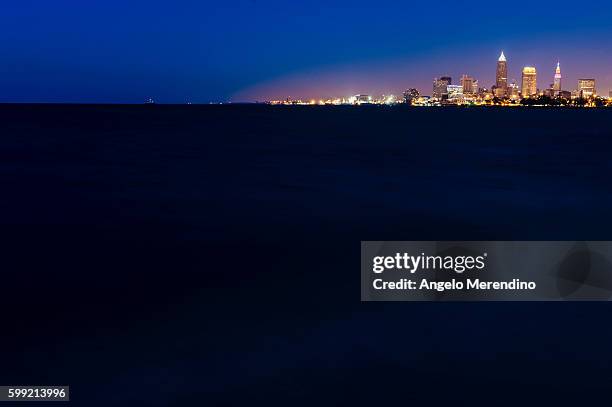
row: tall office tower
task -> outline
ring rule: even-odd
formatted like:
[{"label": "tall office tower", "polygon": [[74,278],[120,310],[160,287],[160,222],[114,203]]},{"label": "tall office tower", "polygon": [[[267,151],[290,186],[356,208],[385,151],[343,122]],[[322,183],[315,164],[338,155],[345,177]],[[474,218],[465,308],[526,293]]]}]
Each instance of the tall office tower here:
[{"label": "tall office tower", "polygon": [[460,82],[463,89],[463,93],[466,94],[473,94],[473,88],[474,78],[468,75],[464,74],[461,78]]},{"label": "tall office tower", "polygon": [[554,96],[559,96],[560,93],[562,89],[561,88],[561,82],[562,78],[560,66],[560,63],[558,62],[555,73],[554,77],[553,88],[552,86]]},{"label": "tall office tower", "polygon": [[497,89],[501,89],[497,92],[502,96],[505,96],[507,87],[507,64],[505,55],[502,51],[497,63],[496,74],[496,83],[495,85]]},{"label": "tall office tower", "polygon": [[448,99],[448,92],[447,87],[450,85],[452,80],[451,77],[442,77],[438,78],[435,78],[433,82],[433,97],[439,99]]},{"label": "tall office tower", "polygon": [[595,84],[595,79],[579,79],[578,88],[578,92],[580,97],[584,98],[588,98],[596,95]]},{"label": "tall office tower", "polygon": [[522,73],[522,81],[521,92],[523,98],[528,98],[537,95],[537,75],[536,68],[532,67],[524,67]]},{"label": "tall office tower", "polygon": [[479,94],[479,84],[478,80],[474,80],[472,84],[472,94],[477,95]]}]

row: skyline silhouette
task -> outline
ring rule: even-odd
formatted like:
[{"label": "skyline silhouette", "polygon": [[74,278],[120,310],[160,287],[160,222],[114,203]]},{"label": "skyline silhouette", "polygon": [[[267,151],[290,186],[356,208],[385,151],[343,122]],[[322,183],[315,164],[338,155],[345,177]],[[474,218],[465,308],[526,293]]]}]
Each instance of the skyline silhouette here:
[{"label": "skyline silhouette", "polygon": [[509,79],[520,80],[520,69],[525,65],[536,66],[545,84],[552,83],[555,64],[561,60],[565,83],[575,83],[579,77],[594,77],[605,95],[612,86],[612,54],[608,40],[612,34],[612,11],[606,2],[595,1],[584,7],[568,1],[534,1],[524,4],[494,3],[478,0],[465,4],[443,0],[433,3],[413,3],[390,1],[378,6],[362,0],[326,2],[315,0],[306,4],[276,0],[239,0],[229,3],[187,0],[171,5],[161,0],[121,2],[117,0],[84,3],[73,0],[61,0],[51,3],[40,0],[7,3],[0,18],[0,34],[4,40],[0,77],[0,102],[120,102],[140,103],[150,97],[161,103],[248,101],[289,97],[329,96],[362,93],[394,93],[416,87],[425,93],[434,77],[446,75],[458,78],[463,74],[474,76],[487,88],[493,84],[497,54],[502,48],[508,57]]}]

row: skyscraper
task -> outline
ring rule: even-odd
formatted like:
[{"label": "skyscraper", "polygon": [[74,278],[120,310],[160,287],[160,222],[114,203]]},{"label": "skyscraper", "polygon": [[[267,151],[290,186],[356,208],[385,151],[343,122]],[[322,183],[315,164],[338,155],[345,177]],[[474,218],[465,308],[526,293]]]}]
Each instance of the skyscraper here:
[{"label": "skyscraper", "polygon": [[555,73],[554,77],[553,88],[553,92],[554,96],[559,96],[562,89],[561,88],[561,81],[562,77],[560,67],[560,63],[558,62]]},{"label": "skyscraper", "polygon": [[528,98],[537,95],[537,73],[535,67],[524,67],[522,73],[522,81],[521,92],[523,98]]},{"label": "skyscraper", "polygon": [[448,85],[451,85],[452,80],[451,77],[442,77],[438,78],[435,78],[433,82],[433,97],[441,100],[448,98]]},{"label": "skyscraper", "polygon": [[464,74],[461,78],[461,85],[463,89],[463,94],[471,94],[475,93],[473,88],[474,78],[468,75]]},{"label": "skyscraper", "polygon": [[595,84],[595,79],[579,79],[579,80],[578,88],[579,96],[583,98],[588,98],[596,95]]},{"label": "skyscraper", "polygon": [[507,64],[505,55],[502,51],[497,63],[496,74],[496,83],[495,85],[497,89],[499,89],[498,93],[503,96],[507,95],[506,94],[507,84]]}]

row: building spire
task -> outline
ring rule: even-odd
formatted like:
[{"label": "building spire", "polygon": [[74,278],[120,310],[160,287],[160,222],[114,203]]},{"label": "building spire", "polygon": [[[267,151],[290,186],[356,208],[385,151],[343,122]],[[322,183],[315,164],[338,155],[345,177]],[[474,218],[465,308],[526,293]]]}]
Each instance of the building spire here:
[{"label": "building spire", "polygon": [[506,58],[503,51],[502,51],[500,56],[498,60],[500,62],[506,62]]},{"label": "building spire", "polygon": [[562,90],[561,86],[562,74],[561,76],[560,62],[558,62],[557,65],[555,72],[553,86],[554,96],[559,96]]}]

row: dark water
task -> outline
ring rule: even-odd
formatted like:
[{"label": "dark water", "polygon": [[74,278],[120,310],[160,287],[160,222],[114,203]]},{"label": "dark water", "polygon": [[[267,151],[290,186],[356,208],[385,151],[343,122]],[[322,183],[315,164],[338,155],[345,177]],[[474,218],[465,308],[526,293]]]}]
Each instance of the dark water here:
[{"label": "dark water", "polygon": [[0,106],[0,206],[2,285],[1,384],[70,384],[74,406],[268,405],[437,405],[470,402],[490,405],[543,404],[593,405],[611,385],[612,307],[606,303],[359,303],[359,241],[364,240],[489,239],[612,240],[611,194],[612,110],[335,108],[244,106]]}]

